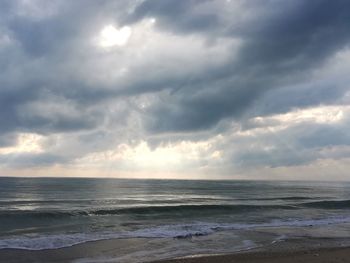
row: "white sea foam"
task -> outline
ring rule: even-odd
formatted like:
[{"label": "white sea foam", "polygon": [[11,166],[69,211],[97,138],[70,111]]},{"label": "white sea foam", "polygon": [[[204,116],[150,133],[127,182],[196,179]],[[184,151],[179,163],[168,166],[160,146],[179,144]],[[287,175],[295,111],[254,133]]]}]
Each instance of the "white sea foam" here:
[{"label": "white sea foam", "polygon": [[218,231],[239,230],[245,230],[257,228],[290,227],[297,227],[318,226],[339,224],[350,223],[350,217],[329,217],[329,218],[309,220],[298,220],[278,221],[276,220],[268,223],[246,224],[227,224],[205,223],[206,222],[189,224],[165,225],[141,229],[133,231],[108,233],[109,232],[94,233],[57,234],[52,235],[12,237],[0,240],[0,249],[11,248],[34,250],[53,249],[72,246],[78,244],[91,241],[126,238],[190,238],[196,236],[208,235]]}]

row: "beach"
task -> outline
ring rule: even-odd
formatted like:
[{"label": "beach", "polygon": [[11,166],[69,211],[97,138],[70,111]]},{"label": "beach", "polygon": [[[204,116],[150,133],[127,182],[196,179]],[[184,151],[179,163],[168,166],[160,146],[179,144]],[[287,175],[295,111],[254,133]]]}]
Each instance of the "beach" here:
[{"label": "beach", "polygon": [[312,263],[342,263],[349,262],[350,252],[350,248],[334,248],[328,249],[307,250],[288,252],[267,252],[245,253],[225,255],[210,256],[193,258],[177,259],[171,260],[159,261],[159,263],[218,263],[216,262],[225,263],[282,263],[301,263],[305,262]]},{"label": "beach", "polygon": [[[349,262],[350,252],[350,247],[342,247],[340,243],[332,245],[334,247],[322,247],[328,243],[322,244],[320,240],[314,240],[313,246],[310,242],[311,247],[307,248],[302,240],[297,241],[291,241],[281,244],[277,244],[261,249],[257,249],[228,254],[218,255],[196,255],[173,259],[157,260],[153,261],[145,260],[141,258],[130,260],[124,258],[124,262],[141,262],[164,263],[214,263],[218,262],[223,263],[276,263],[274,262],[293,263],[305,262],[312,263],[342,263]],[[108,240],[104,241],[90,242],[66,248],[46,250],[34,251],[15,249],[5,249],[0,251],[0,262],[13,263],[45,263],[49,262],[62,263],[82,263],[123,262],[120,258],[120,253],[129,246],[141,246],[148,240],[142,239],[132,239],[122,244],[117,240]],[[154,255],[155,258],[160,256]]]}]

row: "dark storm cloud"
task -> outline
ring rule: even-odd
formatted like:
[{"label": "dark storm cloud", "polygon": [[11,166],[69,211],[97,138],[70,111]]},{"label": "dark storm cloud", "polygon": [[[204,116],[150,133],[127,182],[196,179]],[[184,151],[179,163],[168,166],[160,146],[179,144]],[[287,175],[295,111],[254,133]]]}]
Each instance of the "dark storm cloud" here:
[{"label": "dark storm cloud", "polygon": [[225,160],[226,164],[245,169],[248,168],[264,166],[267,167],[276,167],[306,165],[310,164],[315,161],[327,158],[336,159],[346,158],[350,157],[349,151],[341,149],[350,145],[350,137],[347,132],[350,126],[349,118],[345,118],[340,123],[318,123],[306,121],[296,124],[290,121],[288,128],[274,129],[280,125],[286,125],[276,120],[267,120],[264,124],[256,125],[252,125],[246,129],[260,128],[260,133],[251,129],[251,135],[245,136],[236,135],[230,139],[225,139],[222,144],[217,145],[217,150],[225,152]]},{"label": "dark storm cloud", "polygon": [[23,92],[19,91],[14,87],[12,87],[13,91],[5,87],[2,87],[0,93],[0,102],[1,108],[0,112],[1,124],[1,129],[0,127],[1,132],[9,132],[11,131],[20,125],[20,121],[17,116],[17,106],[33,98],[32,92]]},{"label": "dark storm cloud", "polygon": [[[105,0],[98,3],[94,1],[83,1],[65,2],[27,1],[28,6],[22,7],[19,1],[2,1],[0,8],[2,25],[0,28],[0,32],[10,39],[10,43],[4,46],[0,46],[0,65],[2,72],[0,76],[0,118],[1,122],[0,133],[19,132],[29,132],[44,133],[76,131],[96,128],[104,118],[95,110],[90,110],[90,105],[94,105],[102,99],[110,97],[111,91],[102,90],[98,87],[92,87],[73,77],[74,73],[65,72],[62,68],[70,66],[72,52],[84,43],[84,35],[88,30],[90,24],[98,20],[94,14],[98,8],[105,8]],[[46,103],[46,108],[55,103],[61,106],[54,110],[45,108],[35,109],[31,106],[36,103]],[[22,14],[21,8],[32,8],[41,14]],[[52,15],[45,8],[52,8]],[[73,108],[76,112],[70,112],[66,109]]]},{"label": "dark storm cloud", "polygon": [[156,17],[159,21],[159,27],[165,30],[174,30],[180,32],[189,32],[193,31],[195,32],[202,31],[205,33],[210,29],[216,29],[220,24],[219,14],[212,12],[208,12],[197,14],[192,13],[196,7],[199,7],[211,1],[207,0],[180,0],[176,1],[170,0],[161,0],[149,1],[147,0],[138,5],[130,16],[126,17],[123,22],[128,23],[139,21],[146,17]]},{"label": "dark storm cloud", "polygon": [[319,148],[337,146],[346,146],[350,145],[350,135],[345,131],[349,128],[346,126],[340,127],[336,126],[324,125],[315,125],[305,129],[304,126],[303,132],[298,141],[299,145],[305,148]]},{"label": "dark storm cloud", "polygon": [[[56,132],[66,132],[84,129],[90,129],[97,126],[103,120],[103,116],[99,113],[95,111],[91,111],[86,108],[79,108],[79,107],[72,112],[67,111],[63,112],[60,111],[60,107],[66,107],[72,104],[75,108],[77,103],[65,100],[64,104],[55,97],[45,96],[46,90],[36,86],[18,90],[16,87],[8,88],[3,88],[0,92],[0,103],[1,107],[0,116],[1,122],[0,133],[5,133],[15,131],[45,133]],[[46,107],[35,109],[31,106],[31,103],[48,103]],[[57,103],[60,105],[58,109],[54,110],[49,109],[50,103]],[[30,82],[26,84],[30,87]]]},{"label": "dark storm cloud", "polygon": [[[275,11],[271,14],[267,13],[257,14],[258,19],[253,19],[245,22],[244,32],[236,29],[231,32],[224,32],[224,36],[238,36],[242,38],[243,44],[237,55],[232,62],[216,69],[212,72],[207,72],[178,92],[168,97],[167,103],[157,105],[152,109],[152,113],[155,117],[149,127],[151,131],[189,131],[208,128],[216,124],[223,118],[232,116],[239,117],[264,93],[272,89],[281,88],[289,84],[295,84],[307,77],[310,71],[320,66],[332,55],[349,44],[350,34],[348,29],[350,25],[350,3],[346,1],[293,1],[293,3],[285,4],[279,1],[267,1],[265,9],[271,8]],[[307,100],[291,102],[287,105],[281,105],[287,110],[296,106],[308,106],[324,100],[322,92],[315,92],[320,98],[314,97]],[[141,13],[157,16],[161,12],[161,20],[171,8],[156,9],[151,3],[149,12],[144,11],[147,2],[145,2]],[[339,89],[332,93],[333,100],[340,98],[345,90]],[[172,23],[182,26],[181,19],[173,19]],[[197,7],[186,3],[186,10]],[[214,35],[212,28],[208,33]],[[163,3],[167,6],[172,1]],[[261,6],[261,1],[255,3]],[[187,27],[182,28],[185,32]]]},{"label": "dark storm cloud", "polygon": [[[39,118],[25,121],[18,119],[16,112],[18,105],[38,99],[41,87],[72,100],[72,103],[88,105],[99,103],[101,100],[125,93],[133,95],[147,92],[161,91],[164,88],[173,89],[164,104],[158,103],[151,107],[148,113],[151,121],[146,123],[150,132],[192,131],[210,128],[224,118],[233,117],[238,118],[265,92],[298,81],[335,52],[349,43],[350,5],[348,1],[294,1],[286,4],[279,1],[254,1],[245,3],[240,8],[247,9],[251,14],[248,19],[236,19],[228,16],[230,5],[215,1],[144,1],[136,6],[133,13],[122,18],[129,23],[138,21],[146,17],[155,17],[163,31],[174,30],[175,33],[197,33],[206,37],[216,39],[220,37],[241,38],[242,45],[237,55],[227,64],[211,68],[186,79],[174,78],[170,74],[151,80],[146,77],[143,82],[135,82],[120,88],[120,92],[100,89],[98,87],[84,87],[85,84],[78,80],[68,79],[58,71],[58,78],[46,76],[44,72],[23,72],[23,74],[41,74],[34,77],[36,83],[32,85],[25,75],[22,86],[1,97],[7,102],[1,104],[4,119],[8,130],[21,125],[30,126],[30,120],[40,126],[45,120]],[[88,19],[97,21],[96,10],[108,12],[104,1],[100,6],[93,2],[75,2],[64,7],[59,14],[40,20],[19,17],[13,14],[6,22],[7,28],[25,53],[48,61],[51,70],[57,70],[51,63],[69,63],[69,51],[79,44],[78,38],[83,36],[80,29],[91,24]],[[92,126],[81,122],[81,128],[88,128]],[[65,125],[68,127],[80,129],[78,125]],[[67,54],[66,62],[58,58]],[[76,16],[72,14],[79,8],[80,13]],[[60,80],[62,85],[52,84]],[[343,94],[340,91],[335,100]],[[48,126],[56,127],[56,125],[48,124]],[[65,123],[63,120],[55,123]],[[305,106],[310,102],[304,101]]]},{"label": "dark storm cloud", "polygon": [[196,131],[210,128],[219,121],[224,118],[229,116],[238,117],[242,114],[243,110],[254,100],[254,95],[259,92],[250,87],[239,86],[241,88],[232,90],[228,89],[213,88],[213,92],[209,90],[205,89],[195,95],[188,93],[187,89],[178,93],[169,95],[164,103],[157,105],[153,108],[151,113],[154,117],[153,121],[149,122],[147,127],[153,132],[160,132],[173,131],[177,132],[188,131]]}]

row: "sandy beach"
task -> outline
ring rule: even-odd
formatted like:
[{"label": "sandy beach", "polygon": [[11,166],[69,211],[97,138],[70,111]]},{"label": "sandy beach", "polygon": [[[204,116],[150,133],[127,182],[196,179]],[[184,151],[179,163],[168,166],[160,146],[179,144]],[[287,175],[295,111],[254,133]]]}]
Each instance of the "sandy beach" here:
[{"label": "sandy beach", "polygon": [[[109,240],[85,243],[66,248],[34,251],[15,249],[6,249],[0,250],[0,262],[13,263],[48,263],[52,262],[59,263],[80,263],[125,262],[142,262],[165,263],[212,263],[216,262],[227,263],[231,262],[234,263],[296,263],[306,262],[311,263],[342,263],[349,262],[350,254],[350,247],[342,247],[340,242],[336,248],[336,243],[331,244],[327,243],[318,243],[319,241],[315,240],[308,244],[310,247],[305,245],[302,240],[296,240],[274,244],[268,247],[247,251],[243,251],[231,254],[217,255],[202,255],[171,259],[159,260],[153,260],[142,258],[137,258],[120,257],[120,255],[131,247],[137,247],[141,249],[148,241],[145,239],[131,239],[122,241],[114,240]],[[156,259],[160,255],[154,255]],[[333,247],[324,247],[328,245]]]},{"label": "sandy beach", "polygon": [[350,254],[350,248],[333,248],[329,249],[323,248],[325,249],[307,250],[288,252],[261,252],[243,253],[227,255],[210,256],[190,258],[178,259],[162,261],[159,261],[159,263],[214,263],[218,262],[223,263],[279,263],[302,263],[306,262],[311,263],[342,263],[349,262]]}]

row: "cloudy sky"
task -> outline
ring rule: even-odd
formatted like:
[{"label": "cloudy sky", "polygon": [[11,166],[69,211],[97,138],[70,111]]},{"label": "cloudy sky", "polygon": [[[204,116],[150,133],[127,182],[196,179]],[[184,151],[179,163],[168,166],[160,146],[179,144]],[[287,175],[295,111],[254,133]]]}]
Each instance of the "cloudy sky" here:
[{"label": "cloudy sky", "polygon": [[297,179],[350,180],[350,19],[350,1],[343,0],[230,0],[90,0],[17,0],[0,0],[0,167],[2,176],[103,176],[126,177],[230,179]]}]

